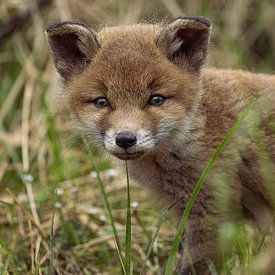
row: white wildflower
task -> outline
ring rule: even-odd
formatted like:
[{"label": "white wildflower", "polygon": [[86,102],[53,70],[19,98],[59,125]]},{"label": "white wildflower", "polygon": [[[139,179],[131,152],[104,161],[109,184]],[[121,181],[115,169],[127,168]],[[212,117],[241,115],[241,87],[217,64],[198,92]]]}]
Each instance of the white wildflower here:
[{"label": "white wildflower", "polygon": [[117,177],[119,173],[117,169],[108,169],[106,172],[107,176],[112,177],[110,178],[114,178]]},{"label": "white wildflower", "polygon": [[33,182],[33,176],[30,174],[23,174],[22,177],[22,181],[25,183],[29,183]]},{"label": "white wildflower", "polygon": [[87,210],[88,215],[89,214],[97,214],[99,211],[97,208],[93,207],[89,208]]},{"label": "white wildflower", "polygon": [[95,179],[96,177],[97,179],[97,172],[93,171],[90,173],[90,176]]},{"label": "white wildflower", "polygon": [[62,208],[63,204],[62,206],[61,202],[56,202],[54,206],[56,206],[54,207],[58,209]]},{"label": "white wildflower", "polygon": [[139,205],[140,204],[136,201],[132,201],[134,202],[131,202],[131,208],[137,208]]},{"label": "white wildflower", "polygon": [[102,214],[100,214],[99,219],[101,221],[105,222],[107,220],[106,215]]},{"label": "white wildflower", "polygon": [[58,196],[62,196],[64,194],[64,190],[62,188],[58,187],[55,189],[55,192]]}]

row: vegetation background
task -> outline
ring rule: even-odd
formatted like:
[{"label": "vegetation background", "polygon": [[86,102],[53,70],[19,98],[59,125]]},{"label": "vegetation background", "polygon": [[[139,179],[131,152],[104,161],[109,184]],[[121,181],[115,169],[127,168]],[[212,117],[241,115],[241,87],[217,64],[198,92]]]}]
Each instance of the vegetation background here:
[{"label": "vegetation background", "polygon": [[[45,28],[51,23],[78,19],[97,29],[106,24],[129,23],[145,20],[154,21],[169,16],[192,15],[202,15],[213,19],[213,34],[207,66],[244,69],[258,72],[275,73],[275,0],[213,0],[209,1],[143,0],[51,0],[1,0],[0,5],[0,274],[99,274],[120,274],[121,270],[113,239],[113,234],[97,180],[96,168],[99,170],[111,204],[115,221],[122,244],[125,236],[126,178],[108,156],[104,156],[93,147],[93,162],[88,157],[80,137],[73,132],[70,123],[61,119],[54,101],[55,94],[60,91],[60,84],[49,55],[44,33]],[[156,199],[152,194],[131,182],[133,222],[132,256],[134,275],[140,271],[145,258],[146,248],[162,213]],[[224,245],[235,244],[235,256],[228,259],[229,266],[224,273],[244,274],[252,267],[264,266],[269,254],[255,253],[255,240],[261,240],[261,235],[255,236],[255,231],[245,227],[230,227],[226,232],[227,241]],[[176,227],[171,214],[163,225],[143,274],[162,274],[162,267],[168,256]]]}]

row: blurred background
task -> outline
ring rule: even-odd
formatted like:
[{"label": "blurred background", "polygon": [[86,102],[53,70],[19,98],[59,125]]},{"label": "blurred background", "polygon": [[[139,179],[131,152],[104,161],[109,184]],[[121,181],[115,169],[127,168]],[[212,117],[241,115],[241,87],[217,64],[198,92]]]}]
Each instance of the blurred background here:
[{"label": "blurred background", "polygon": [[[58,114],[64,112],[55,101],[55,96],[61,89],[58,77],[49,56],[44,31],[48,25],[57,22],[71,20],[83,21],[98,31],[102,26],[146,21],[153,22],[168,17],[187,15],[201,15],[209,17],[213,23],[213,32],[209,54],[206,66],[210,66],[248,70],[256,72],[275,73],[275,0],[214,0],[208,1],[188,0],[69,0],[1,0],[0,5],[0,274],[83,274],[120,274],[121,270],[113,240],[112,231],[104,205],[95,170],[99,171],[113,209],[113,215],[123,244],[124,237],[126,194],[126,181],[122,171],[108,157],[103,155],[94,148],[92,150],[93,160],[89,159],[79,136],[75,134],[69,122],[61,118]],[[156,198],[149,192],[132,183],[133,233],[133,258],[134,274],[140,271],[145,258],[146,248],[158,221],[162,214],[160,205],[156,206]],[[230,261],[230,273],[243,274],[250,266],[259,267],[265,263],[260,253],[254,253],[254,240],[258,240],[254,233],[246,234],[246,228],[233,228],[228,236],[237,239],[237,257]],[[161,268],[170,250],[176,225],[171,214],[160,230],[160,235],[154,245],[152,254],[146,266],[144,274],[162,274]]]}]

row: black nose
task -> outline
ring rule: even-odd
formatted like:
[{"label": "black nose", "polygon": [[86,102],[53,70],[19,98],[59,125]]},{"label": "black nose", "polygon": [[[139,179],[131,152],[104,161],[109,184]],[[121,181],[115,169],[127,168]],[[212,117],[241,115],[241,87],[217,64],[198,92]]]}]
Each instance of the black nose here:
[{"label": "black nose", "polygon": [[128,131],[121,131],[123,132],[119,132],[116,137],[116,141],[115,139],[117,145],[125,149],[126,149],[136,144],[137,142],[137,137],[132,133]]}]

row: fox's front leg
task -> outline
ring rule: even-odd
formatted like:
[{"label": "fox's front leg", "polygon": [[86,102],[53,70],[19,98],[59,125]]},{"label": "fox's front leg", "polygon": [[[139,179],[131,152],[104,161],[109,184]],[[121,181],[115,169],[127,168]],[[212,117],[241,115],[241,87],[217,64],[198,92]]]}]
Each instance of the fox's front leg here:
[{"label": "fox's front leg", "polygon": [[195,274],[202,275],[206,274],[210,274],[209,264],[213,265],[218,269],[218,234],[217,225],[210,223],[204,218],[196,217],[196,216],[189,220],[183,241],[184,255],[180,274],[185,275],[193,274],[195,269]]}]

